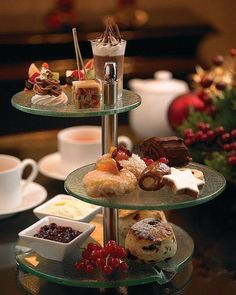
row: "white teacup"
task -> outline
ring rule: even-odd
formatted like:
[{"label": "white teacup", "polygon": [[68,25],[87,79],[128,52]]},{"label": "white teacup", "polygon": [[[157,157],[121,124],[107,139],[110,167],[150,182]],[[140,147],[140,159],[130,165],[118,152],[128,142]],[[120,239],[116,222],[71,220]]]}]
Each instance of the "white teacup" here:
[{"label": "white teacup", "polygon": [[[57,136],[58,142],[58,150],[60,154],[63,167],[68,173],[82,166],[96,162],[99,157],[101,156],[102,152],[101,139],[102,135],[101,126],[75,126],[64,129],[59,132]],[[118,138],[118,142],[122,142],[126,145],[128,149],[132,149],[132,142],[127,136],[121,136]]]},{"label": "white teacup", "polygon": [[[13,156],[2,154],[0,154],[0,201],[1,199],[0,207],[0,211],[4,211],[15,208],[21,204],[22,198],[22,193],[26,186],[35,179],[38,173],[37,163],[31,159],[26,159],[22,161],[19,159]],[[32,169],[30,174],[25,180],[22,186],[22,175],[24,170],[27,166],[31,166]]]}]

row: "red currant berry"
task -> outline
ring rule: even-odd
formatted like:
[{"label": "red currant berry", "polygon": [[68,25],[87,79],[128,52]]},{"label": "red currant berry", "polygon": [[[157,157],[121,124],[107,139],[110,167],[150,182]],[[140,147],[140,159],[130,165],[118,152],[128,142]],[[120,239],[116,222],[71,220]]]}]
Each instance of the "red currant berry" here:
[{"label": "red currant berry", "polygon": [[236,142],[232,142],[230,145],[230,146],[232,150],[236,150]]},{"label": "red currant berry", "polygon": [[87,265],[86,265],[84,269],[86,271],[84,272],[91,273],[95,270],[94,269],[93,265],[89,264]]},{"label": "red currant berry", "polygon": [[120,246],[118,246],[115,251],[115,256],[119,258],[126,258],[127,256],[127,252],[124,247]]},{"label": "red currant berry", "polygon": [[215,137],[215,132],[212,130],[208,130],[206,134],[207,135],[207,139],[210,140],[214,139]]},{"label": "red currant berry", "polygon": [[92,252],[94,250],[100,250],[101,248],[102,247],[98,244],[92,243],[88,243],[87,248],[88,251]]},{"label": "red currant berry", "polygon": [[163,157],[161,157],[161,159],[160,157],[158,161],[167,165],[169,162],[169,160],[167,158]]},{"label": "red currant berry", "polygon": [[88,259],[89,261],[90,257],[90,252],[88,250],[84,250],[86,251],[83,251],[82,256],[84,259]]},{"label": "red currant berry", "polygon": [[104,248],[103,247],[100,251],[100,254],[102,258],[104,258],[108,255],[108,251]]},{"label": "red currant berry", "polygon": [[124,272],[126,272],[128,270],[128,266],[126,262],[121,262],[119,265],[119,269]]},{"label": "red currant berry", "polygon": [[154,161],[151,159],[147,158],[143,158],[141,159],[145,162],[146,166],[147,166],[151,165]]},{"label": "red currant berry", "polygon": [[231,144],[224,144],[223,147],[224,150],[227,151],[231,150]]},{"label": "red currant berry", "polygon": [[184,139],[184,144],[187,146],[189,146],[193,144],[193,140],[191,139]]},{"label": "red currant berry", "polygon": [[102,272],[107,275],[108,275],[112,274],[113,270],[113,268],[111,266],[107,265],[106,265],[102,268]]},{"label": "red currant berry", "polygon": [[224,61],[224,57],[221,55],[219,55],[217,56],[212,59],[212,63],[217,66],[218,66],[222,65]]},{"label": "red currant berry", "polygon": [[230,56],[235,57],[236,55],[236,49],[235,48],[231,48],[229,51]]},{"label": "red currant berry", "polygon": [[113,268],[115,269],[115,268],[119,267],[120,261],[118,258],[112,258],[109,265]]},{"label": "red currant berry", "polygon": [[203,88],[207,88],[211,86],[213,82],[212,78],[208,77],[209,76],[206,76],[202,77],[202,78],[200,82],[200,84]]},{"label": "red currant berry", "polygon": [[189,135],[187,134],[192,134],[193,132],[194,131],[190,128],[188,128],[184,130],[184,135],[187,136]]},{"label": "red currant berry", "polygon": [[106,263],[105,259],[101,258],[97,258],[96,261],[96,266],[99,268],[103,268],[104,267]]},{"label": "red currant berry", "polygon": [[224,142],[230,141],[228,140],[231,138],[230,133],[225,133],[221,135],[221,140]]},{"label": "red currant berry", "polygon": [[215,133],[218,135],[222,135],[225,131],[223,126],[219,126],[215,128]]},{"label": "red currant berry", "polygon": [[83,270],[84,270],[85,266],[85,263],[82,261],[78,261],[80,262],[75,263],[75,267],[78,271]]},{"label": "red currant berry", "polygon": [[100,250],[93,250],[90,254],[90,259],[92,260],[96,260],[97,258],[101,258],[101,254]]},{"label": "red currant berry", "polygon": [[236,138],[236,129],[233,129],[231,132],[231,136],[234,138]]},{"label": "red currant berry", "polygon": [[200,130],[203,130],[205,126],[205,123],[204,122],[200,122],[197,124],[197,128]]},{"label": "red currant berry", "polygon": [[231,165],[235,165],[236,163],[236,156],[230,156],[227,161],[228,164]]},{"label": "red currant berry", "polygon": [[207,134],[203,133],[200,139],[200,141],[204,142],[205,141],[207,140]]},{"label": "red currant berry", "polygon": [[203,134],[203,131],[199,130],[200,131],[197,131],[195,136],[195,140],[198,141],[200,140]]}]

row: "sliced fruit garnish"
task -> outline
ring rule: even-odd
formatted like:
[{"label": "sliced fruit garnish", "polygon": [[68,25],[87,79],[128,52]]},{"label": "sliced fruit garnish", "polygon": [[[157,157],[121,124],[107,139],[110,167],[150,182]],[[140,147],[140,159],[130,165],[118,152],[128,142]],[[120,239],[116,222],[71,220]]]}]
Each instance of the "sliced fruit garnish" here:
[{"label": "sliced fruit garnish", "polygon": [[112,152],[111,157],[117,161],[117,162],[123,160],[128,160],[132,155],[132,154],[127,148],[123,146],[120,146]]},{"label": "sliced fruit garnish", "polygon": [[28,77],[30,78],[31,77],[36,73],[40,73],[40,71],[36,66],[34,63],[32,63],[29,68],[28,71]]},{"label": "sliced fruit garnish", "polygon": [[40,74],[37,72],[35,72],[30,78],[29,76],[29,81],[33,83],[35,83],[35,78],[39,76]]},{"label": "sliced fruit garnish", "polygon": [[148,167],[150,165],[154,162],[152,159],[146,158],[142,158],[142,159]]},{"label": "sliced fruit garnish", "polygon": [[98,160],[96,164],[96,169],[101,171],[108,172],[112,174],[118,174],[119,172],[119,168],[118,170],[117,164],[115,160],[111,158],[103,158],[99,160]]},{"label": "sliced fruit garnish", "polygon": [[42,65],[43,68],[49,69],[49,67],[48,63],[44,62]]},{"label": "sliced fruit garnish", "polygon": [[169,160],[167,158],[163,157],[161,157],[161,159],[160,157],[158,161],[164,163],[164,164],[168,164],[169,162]]},{"label": "sliced fruit garnish", "polygon": [[58,80],[59,80],[59,72],[52,72],[52,78]]},{"label": "sliced fruit garnish", "polygon": [[85,65],[85,69],[92,69],[93,67],[94,60],[92,59],[90,59]]},{"label": "sliced fruit garnish", "polygon": [[78,73],[78,70],[74,70],[71,75],[73,77],[78,78],[78,80],[85,80],[85,77],[83,69],[82,71],[81,69]]}]

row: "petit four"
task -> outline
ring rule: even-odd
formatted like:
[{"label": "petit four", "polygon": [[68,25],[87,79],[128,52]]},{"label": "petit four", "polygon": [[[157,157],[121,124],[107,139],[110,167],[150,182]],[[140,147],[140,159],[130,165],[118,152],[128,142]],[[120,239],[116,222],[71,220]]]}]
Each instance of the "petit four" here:
[{"label": "petit four", "polygon": [[171,167],[171,173],[168,175],[164,175],[163,178],[164,183],[170,186],[174,194],[187,194],[193,197],[197,198],[199,194],[199,188],[202,188],[205,182],[202,180],[198,178],[193,175],[190,169],[180,170],[177,169],[173,167]]},{"label": "petit four", "polygon": [[80,81],[74,81],[72,84],[72,92],[73,100],[75,104],[79,109],[96,108],[100,107],[100,84],[94,80],[82,80]]},{"label": "petit four", "polygon": [[162,180],[163,176],[169,174],[170,174],[170,167],[168,166],[164,163],[159,161],[155,161],[144,169],[139,178],[139,185],[143,190],[152,191],[158,190],[164,186],[164,182]]},{"label": "petit four", "polygon": [[175,136],[172,136],[168,137],[152,137],[143,141],[140,145],[140,151],[143,153],[144,157],[150,158],[154,160],[155,161],[162,157],[166,157],[169,161],[169,166],[176,167],[180,167],[185,166],[190,162],[191,158],[189,154],[188,149],[185,145],[182,139]]},{"label": "petit four", "polygon": [[32,104],[41,105],[54,106],[59,105],[63,105],[67,103],[68,99],[67,95],[63,92],[58,79],[53,78],[53,73],[49,70],[48,66],[45,62],[41,69],[40,73],[34,80],[33,90],[35,94],[31,99]]},{"label": "petit four", "polygon": [[125,247],[130,253],[130,254],[147,263],[158,262],[174,256],[177,250],[177,244],[174,232],[170,224],[163,222],[156,218],[146,218],[134,224],[129,230],[125,240]]}]

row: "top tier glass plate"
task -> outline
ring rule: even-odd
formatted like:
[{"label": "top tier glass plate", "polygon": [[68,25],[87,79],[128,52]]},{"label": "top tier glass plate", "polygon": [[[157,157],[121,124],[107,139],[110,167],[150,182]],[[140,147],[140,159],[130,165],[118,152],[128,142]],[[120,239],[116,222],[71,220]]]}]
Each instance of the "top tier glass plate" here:
[{"label": "top tier glass plate", "polygon": [[94,169],[94,164],[88,165],[80,168],[69,174],[65,182],[65,188],[68,193],[86,202],[99,205],[105,207],[127,209],[141,209],[160,210],[184,208],[204,203],[216,197],[224,190],[226,183],[225,179],[221,174],[206,166],[195,163],[190,163],[187,167],[191,169],[197,169],[202,171],[205,179],[205,183],[197,199],[184,194],[173,194],[170,189],[166,186],[157,191],[145,191],[139,188],[132,192],[118,197],[96,197],[96,198],[88,196],[83,185],[83,177],[90,171]]},{"label": "top tier glass plate", "polygon": [[61,106],[44,106],[36,105],[31,103],[31,99],[34,94],[34,92],[30,90],[26,90],[16,93],[12,98],[12,105],[16,108],[24,112],[25,112],[37,115],[59,117],[87,117],[107,115],[112,114],[126,112],[134,108],[135,108],[141,104],[141,100],[140,96],[131,91],[127,90],[123,90],[123,94],[122,98],[118,99],[117,103],[114,105],[105,106],[103,105],[99,108],[82,109],[78,109],[73,102],[71,92],[71,87],[69,86],[64,88],[64,92],[68,95],[68,104]]}]

